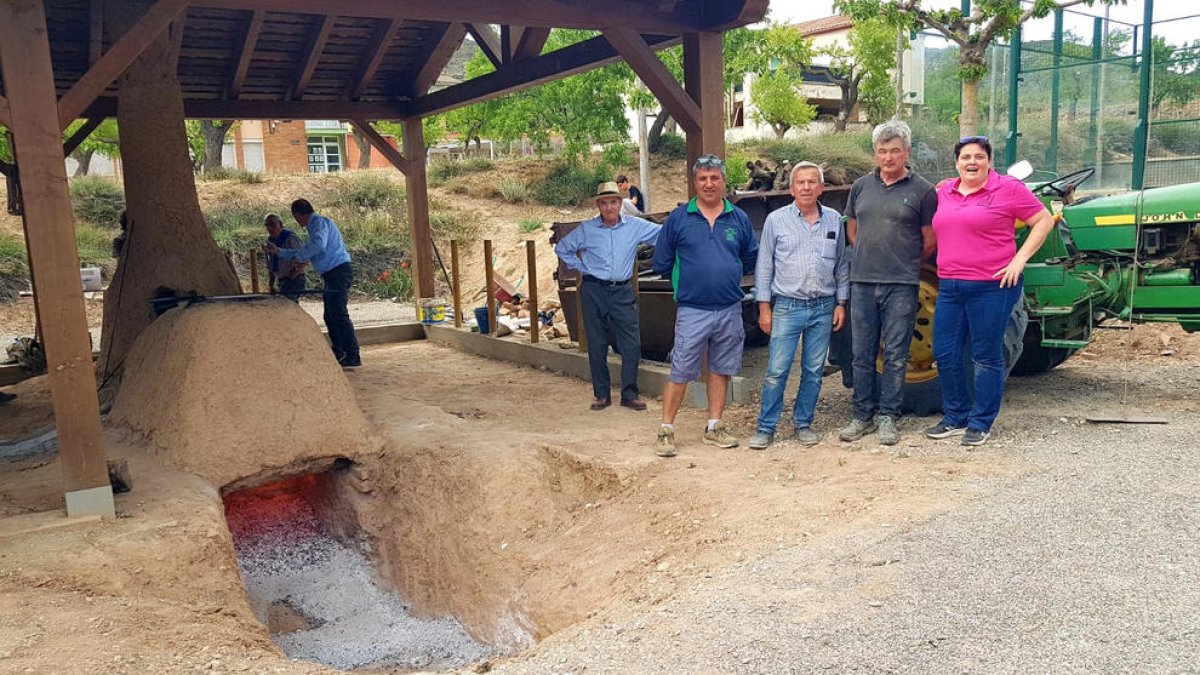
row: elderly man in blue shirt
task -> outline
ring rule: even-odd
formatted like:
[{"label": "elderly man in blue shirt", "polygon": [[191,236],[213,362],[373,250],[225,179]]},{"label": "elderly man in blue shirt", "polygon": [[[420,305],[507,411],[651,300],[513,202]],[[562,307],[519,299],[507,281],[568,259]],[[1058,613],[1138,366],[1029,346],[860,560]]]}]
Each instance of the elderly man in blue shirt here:
[{"label": "elderly man in blue shirt", "polygon": [[661,227],[639,217],[622,213],[622,196],[615,181],[599,184],[595,198],[600,215],[583,222],[556,245],[556,254],[567,266],[581,273],[578,298],[582,303],[582,312],[588,344],[589,365],[594,397],[591,410],[602,410],[611,405],[611,383],[607,359],[611,334],[621,358],[621,405],[641,412],[647,405],[640,399],[637,379],[641,348],[637,304],[631,283],[638,245],[655,244]]},{"label": "elderly man in blue shirt", "polygon": [[845,306],[849,297],[849,260],[840,213],[817,202],[825,187],[822,167],[810,162],[800,162],[790,172],[790,189],[794,203],[773,211],[766,219],[761,235],[757,262],[755,295],[759,305],[759,326],[770,335],[769,360],[762,388],[761,408],[757,423],[757,432],[748,445],[753,449],[764,449],[772,443],[781,414],[788,380],[797,349],[801,344],[801,380],[793,410],[793,427],[796,440],[806,446],[815,445],[821,439],[812,427],[832,330],[839,331],[845,322]]},{"label": "elderly man in blue shirt", "polygon": [[306,199],[297,199],[291,205],[291,214],[300,227],[308,229],[308,237],[306,243],[298,249],[284,249],[270,242],[263,245],[264,251],[281,259],[310,263],[315,271],[321,275],[324,281],[323,299],[324,307],[324,320],[329,333],[332,350],[339,364],[344,368],[353,368],[361,365],[360,351],[353,325],[348,312],[348,295],[353,279],[351,259],[346,249],[339,229],[331,219],[315,213],[312,205]]}]

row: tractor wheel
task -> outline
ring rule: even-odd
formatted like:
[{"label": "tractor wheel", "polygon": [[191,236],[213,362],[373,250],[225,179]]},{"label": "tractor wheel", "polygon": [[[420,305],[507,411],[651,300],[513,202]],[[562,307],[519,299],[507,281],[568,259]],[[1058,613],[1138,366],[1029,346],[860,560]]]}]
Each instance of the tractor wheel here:
[{"label": "tractor wheel", "polygon": [[1073,354],[1075,350],[1063,348],[1043,347],[1041,343],[1043,336],[1041,323],[1030,325],[1024,336],[1023,345],[1023,351],[1020,357],[1011,370],[1011,376],[1026,376],[1040,374],[1048,371],[1062,363]]},{"label": "tractor wheel", "polygon": [[[933,359],[933,316],[938,292],[937,277],[927,268],[922,271],[918,296],[919,307],[910,349],[910,358],[907,373],[903,409],[919,416],[931,415],[942,411],[942,395],[940,383]],[[1025,338],[1028,325],[1028,315],[1023,301],[1017,303],[1005,328],[1004,343],[1006,373],[1012,373],[1026,346]],[[973,378],[973,367],[969,354],[965,354],[964,359],[969,381]]]}]

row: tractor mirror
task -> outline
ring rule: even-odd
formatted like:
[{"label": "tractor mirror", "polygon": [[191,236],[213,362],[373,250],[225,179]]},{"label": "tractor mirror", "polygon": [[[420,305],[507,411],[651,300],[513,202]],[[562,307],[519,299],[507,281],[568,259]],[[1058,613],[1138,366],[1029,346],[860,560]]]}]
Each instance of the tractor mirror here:
[{"label": "tractor mirror", "polygon": [[1030,176],[1034,171],[1033,167],[1028,160],[1022,160],[1008,167],[1006,174],[1019,180],[1024,180]]}]

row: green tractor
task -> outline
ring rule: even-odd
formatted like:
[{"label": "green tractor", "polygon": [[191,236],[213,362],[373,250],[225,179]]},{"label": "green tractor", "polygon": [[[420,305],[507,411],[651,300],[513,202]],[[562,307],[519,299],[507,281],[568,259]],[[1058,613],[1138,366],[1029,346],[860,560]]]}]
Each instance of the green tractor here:
[{"label": "green tractor", "polygon": [[[1030,187],[1056,215],[1056,227],[1024,270],[1024,303],[1014,312],[1005,341],[1011,375],[1034,375],[1052,369],[1089,344],[1096,326],[1109,319],[1137,322],[1175,322],[1190,332],[1200,330],[1200,183],[1136,191],[1113,196],[1076,197],[1076,189],[1095,172],[1091,167]],[[919,312],[911,346],[904,406],[918,414],[931,414],[941,409],[940,389],[932,354],[932,317],[937,295],[936,271],[931,267],[922,274]],[[1022,223],[1018,223],[1018,248],[1029,231]]]}]

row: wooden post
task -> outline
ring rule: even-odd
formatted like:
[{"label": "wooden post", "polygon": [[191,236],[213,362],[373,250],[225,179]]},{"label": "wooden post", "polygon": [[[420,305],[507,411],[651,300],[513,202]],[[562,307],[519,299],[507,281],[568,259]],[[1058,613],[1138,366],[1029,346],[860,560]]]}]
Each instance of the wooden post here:
[{"label": "wooden post", "polygon": [[714,154],[725,159],[724,126],[724,106],[722,34],[718,32],[698,32],[683,35],[684,78],[686,91],[700,108],[701,129],[698,134],[687,133],[687,163],[689,196],[696,195],[691,168],[698,157],[704,154]]},{"label": "wooden post", "polygon": [[577,332],[577,342],[579,351],[586,352],[588,345],[587,336],[584,324],[582,306],[583,302],[582,289],[582,272],[576,272],[576,298],[575,309]]},{"label": "wooden post", "polygon": [[451,262],[452,284],[452,291],[454,318],[456,328],[462,328],[461,283],[459,261],[459,248],[457,240],[451,240]]},{"label": "wooden post", "polygon": [[497,315],[495,298],[492,240],[484,240],[483,244],[484,248],[485,277],[487,310],[489,334],[493,336],[497,336]]},{"label": "wooden post", "polygon": [[46,324],[45,339],[49,381],[56,424],[68,516],[97,515],[114,518],[115,509],[103,446],[95,374],[79,273],[79,262],[64,162],[54,77],[42,0],[8,0],[0,3],[0,26],[5,26],[5,37],[0,42],[0,66],[9,100],[12,129],[20,145],[21,172],[30,259],[38,272],[36,292]]},{"label": "wooden post", "polygon": [[421,117],[410,117],[403,121],[403,152],[408,214],[413,252],[413,261],[416,267],[414,276],[416,298],[434,298],[434,273],[431,230],[429,218],[429,204],[427,188],[425,149]]},{"label": "wooden post", "polygon": [[531,343],[538,343],[540,324],[538,313],[537,263],[536,256],[536,246],[534,240],[526,240],[526,247],[528,274],[528,298],[530,317],[530,335]]},{"label": "wooden post", "polygon": [[249,257],[250,269],[252,292],[256,294],[260,292],[260,283],[258,265],[257,249],[253,248],[249,250]]}]

